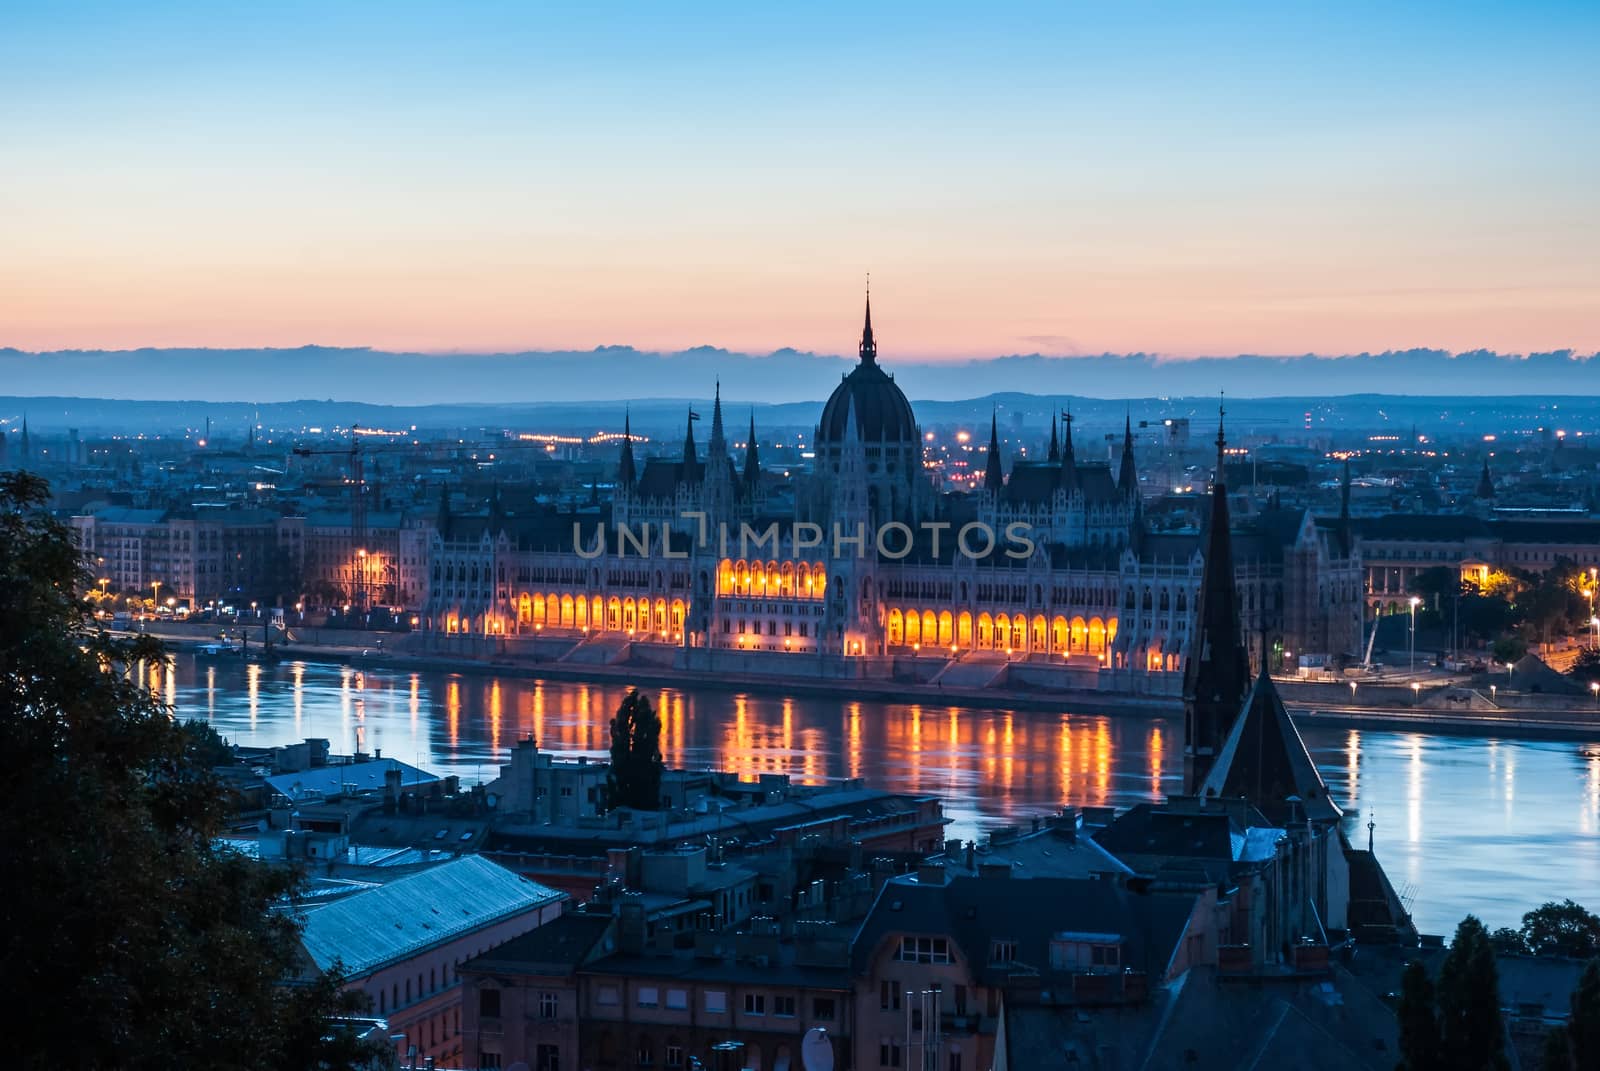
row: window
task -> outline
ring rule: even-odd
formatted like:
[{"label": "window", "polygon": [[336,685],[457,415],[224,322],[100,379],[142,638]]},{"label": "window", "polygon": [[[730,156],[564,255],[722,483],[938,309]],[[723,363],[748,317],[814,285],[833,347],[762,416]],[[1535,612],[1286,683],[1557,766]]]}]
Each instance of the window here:
[{"label": "window", "polygon": [[1014,962],[1016,958],[1016,942],[1009,940],[994,940],[991,945],[990,960],[991,964],[1008,964]]},{"label": "window", "polygon": [[774,1016],[794,1018],[796,1014],[796,999],[792,996],[773,996],[773,1012]]},{"label": "window", "polygon": [[481,1052],[479,1058],[478,1067],[487,1071],[490,1069],[498,1069],[502,1066],[501,1061],[501,1054],[497,1052]]},{"label": "window", "polygon": [[906,937],[901,939],[895,958],[904,962],[949,964],[951,960],[947,938],[939,937]]},{"label": "window", "polygon": [[880,1067],[901,1067],[901,1046],[898,1040],[890,1038],[885,1038],[880,1041]]},{"label": "window", "polygon": [[653,1064],[653,1051],[647,1038],[641,1037],[638,1042],[636,1052],[637,1064],[642,1067],[646,1067]]},{"label": "window", "polygon": [[658,988],[653,986],[641,986],[637,991],[636,998],[637,1006],[641,1008],[656,1008],[658,1004]]},{"label": "window", "polygon": [[501,991],[496,988],[484,988],[479,991],[479,1014],[481,1018],[488,1018],[492,1019],[499,1018],[501,1014]]},{"label": "window", "polygon": [[618,988],[614,985],[600,985],[597,991],[596,1003],[603,1006],[615,1006],[620,1002]]},{"label": "window", "polygon": [[726,1004],[726,993],[722,991],[706,991],[704,995],[704,1003],[706,1014],[725,1014],[727,1009]]},{"label": "window", "polygon": [[948,1071],[963,1071],[962,1058],[962,1054],[959,1048],[953,1047],[949,1053],[948,1063],[947,1065]]},{"label": "window", "polygon": [[899,987],[897,982],[893,980],[885,980],[880,983],[880,1010],[901,1010],[901,996]]},{"label": "window", "polygon": [[826,998],[818,997],[813,999],[812,1017],[817,1020],[832,1021],[836,1015],[836,1004],[834,998]]},{"label": "window", "polygon": [[560,1064],[560,1049],[558,1045],[542,1043],[535,1048],[535,1062],[533,1071],[561,1071]]},{"label": "window", "polygon": [[665,1046],[665,1066],[669,1068],[678,1068],[683,1066],[684,1060],[683,1049],[680,1045],[669,1043]]},{"label": "window", "polygon": [[539,1017],[547,1020],[556,1018],[559,1010],[559,995],[554,992],[540,992],[538,1005]]},{"label": "window", "polygon": [[683,989],[668,989],[666,995],[666,1007],[670,1009],[682,1010],[688,1008],[687,991]]},{"label": "window", "polygon": [[746,1015],[758,1016],[766,1014],[766,998],[764,994],[747,993],[744,997],[744,1010]]}]

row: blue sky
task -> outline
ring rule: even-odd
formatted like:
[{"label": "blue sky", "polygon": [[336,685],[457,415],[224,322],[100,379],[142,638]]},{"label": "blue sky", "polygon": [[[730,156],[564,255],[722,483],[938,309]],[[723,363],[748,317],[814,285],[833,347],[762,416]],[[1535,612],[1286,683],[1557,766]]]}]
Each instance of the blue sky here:
[{"label": "blue sky", "polygon": [[1025,352],[1346,352],[1400,348],[1595,349],[1600,328],[1596,197],[1599,5],[1144,4],[806,6],[289,4],[10,5],[0,9],[0,194],[10,234],[0,250],[0,284],[19,301],[0,305],[0,343],[32,348],[77,346],[366,344],[411,350],[566,348],[611,343],[670,349],[705,343],[758,352],[786,346],[836,353],[851,348],[863,276],[871,270],[889,353],[938,358]]}]

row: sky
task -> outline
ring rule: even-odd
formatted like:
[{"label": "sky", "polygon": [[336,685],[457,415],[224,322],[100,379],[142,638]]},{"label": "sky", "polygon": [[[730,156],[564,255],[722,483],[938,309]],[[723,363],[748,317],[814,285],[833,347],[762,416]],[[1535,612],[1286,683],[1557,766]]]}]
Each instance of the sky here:
[{"label": "sky", "polygon": [[62,3],[0,3],[0,345],[29,350],[156,347],[364,346],[418,352],[565,350],[617,344],[664,352],[707,344],[744,352],[853,353],[868,273],[882,359],[954,359],[1010,354],[1341,354],[1426,347],[1511,352],[1600,348],[1600,67],[1600,4],[754,4]]}]

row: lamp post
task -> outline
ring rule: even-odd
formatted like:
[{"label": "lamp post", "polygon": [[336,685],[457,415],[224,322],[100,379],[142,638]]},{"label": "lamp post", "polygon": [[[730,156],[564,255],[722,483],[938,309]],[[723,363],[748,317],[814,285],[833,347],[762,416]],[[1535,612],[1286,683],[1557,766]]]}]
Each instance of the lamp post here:
[{"label": "lamp post", "polygon": [[1420,683],[1413,681],[1411,685],[1413,693],[1413,706],[1416,706],[1418,702],[1420,694]]},{"label": "lamp post", "polygon": [[1416,610],[1421,601],[1419,597],[1413,596],[1409,599],[1410,617],[1409,646],[1409,670],[1414,673],[1415,665]]}]

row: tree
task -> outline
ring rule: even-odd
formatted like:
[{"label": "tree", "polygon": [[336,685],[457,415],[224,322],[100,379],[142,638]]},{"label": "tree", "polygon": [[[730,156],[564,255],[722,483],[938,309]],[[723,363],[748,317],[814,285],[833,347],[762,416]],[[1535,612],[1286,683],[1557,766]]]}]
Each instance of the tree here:
[{"label": "tree", "polygon": [[659,746],[661,723],[646,697],[633,688],[620,704],[610,724],[611,740],[611,765],[607,783],[608,806],[624,806],[642,810],[659,810],[663,761]]},{"label": "tree", "polygon": [[333,1017],[354,1009],[359,997],[342,992],[337,975],[300,988],[282,984],[298,965],[298,922],[283,907],[299,881],[292,872],[267,866],[217,843],[229,816],[229,797],[209,766],[216,749],[206,733],[176,723],[148,682],[166,655],[150,637],[116,640],[93,627],[83,593],[91,585],[70,530],[45,512],[47,485],[26,473],[0,473],[0,721],[8,748],[8,802],[0,811],[0,856],[17,876],[0,903],[0,973],[8,982],[12,1058],[26,1067],[143,1068],[190,1066],[225,1069],[348,1066],[351,1048],[327,1042]]},{"label": "tree", "polygon": [[1529,953],[1521,930],[1509,927],[1499,927],[1488,936],[1491,946],[1498,955],[1523,955]]},{"label": "tree", "polygon": [[1563,1026],[1556,1026],[1546,1032],[1541,1049],[1539,1071],[1573,1071],[1573,1056],[1569,1030]]},{"label": "tree", "polygon": [[1522,937],[1531,954],[1587,958],[1600,955],[1600,919],[1569,898],[1561,903],[1549,902],[1523,915]]},{"label": "tree", "polygon": [[1586,646],[1581,648],[1577,657],[1567,673],[1569,677],[1587,683],[1600,680],[1600,647]]},{"label": "tree", "polygon": [[1521,659],[1527,652],[1528,646],[1525,640],[1513,634],[1507,634],[1498,637],[1494,640],[1491,651],[1493,658],[1498,662],[1508,665],[1513,664]]},{"label": "tree", "polygon": [[1509,1066],[1504,1051],[1504,1037],[1494,953],[1483,925],[1476,917],[1468,915],[1459,926],[1441,968],[1437,986],[1443,1065],[1454,1071],[1501,1071]]},{"label": "tree", "polygon": [[1397,1013],[1401,1058],[1396,1071],[1443,1071],[1441,1041],[1435,1009],[1435,990],[1425,966],[1421,961],[1413,961],[1405,967]]},{"label": "tree", "polygon": [[1571,1016],[1568,1028],[1574,1061],[1578,1068],[1585,1069],[1600,1067],[1600,959],[1592,959],[1587,965],[1570,999]]}]

